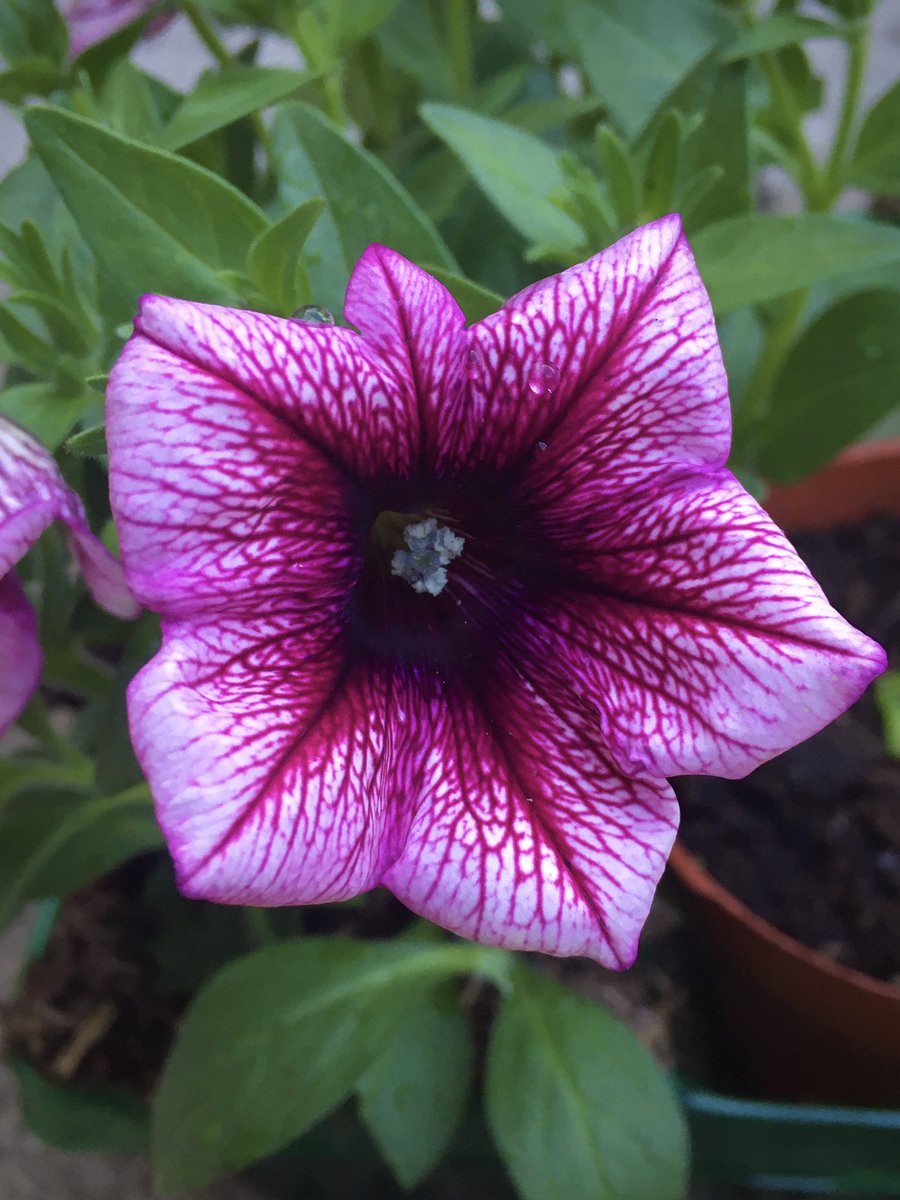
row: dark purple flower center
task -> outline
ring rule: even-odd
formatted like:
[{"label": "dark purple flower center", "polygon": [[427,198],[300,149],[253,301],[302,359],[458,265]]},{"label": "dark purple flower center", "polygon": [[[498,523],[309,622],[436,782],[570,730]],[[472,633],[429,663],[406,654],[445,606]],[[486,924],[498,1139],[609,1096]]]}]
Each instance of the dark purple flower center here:
[{"label": "dark purple flower center", "polygon": [[[348,619],[358,646],[363,653],[404,664],[432,666],[445,673],[471,674],[494,656],[504,629],[517,620],[525,600],[532,601],[547,585],[553,553],[539,532],[528,504],[522,502],[517,477],[511,473],[500,476],[402,483],[372,490],[357,506],[356,519],[362,554],[362,567],[350,601]],[[446,562],[427,558],[436,537],[439,548],[445,542],[443,530],[454,551]],[[434,587],[416,586],[419,579],[436,581]],[[423,530],[432,534],[431,540],[418,536]]]}]

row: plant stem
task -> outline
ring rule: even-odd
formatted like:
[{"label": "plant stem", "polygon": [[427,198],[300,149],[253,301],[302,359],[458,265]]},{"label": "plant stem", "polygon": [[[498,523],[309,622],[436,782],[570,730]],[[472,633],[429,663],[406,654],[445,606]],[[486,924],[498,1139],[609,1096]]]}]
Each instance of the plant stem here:
[{"label": "plant stem", "polygon": [[772,389],[794,341],[809,297],[809,288],[804,288],[787,295],[783,302],[780,318],[769,330],[762,350],[735,418],[735,440],[752,435],[753,430],[765,419]]},{"label": "plant stem", "polygon": [[[195,0],[182,0],[181,9],[200,39],[209,51],[220,68],[235,66],[235,59],[223,42],[212,24]],[[268,130],[259,112],[253,112],[250,117],[257,139],[265,154],[271,176],[271,148]],[[257,180],[255,191],[265,187],[265,179],[261,186]]]},{"label": "plant stem", "polygon": [[828,205],[823,203],[823,173],[811,150],[803,129],[803,116],[798,106],[789,82],[785,77],[775,53],[767,53],[759,57],[779,113],[784,118],[791,137],[798,168],[798,181],[802,190],[807,208],[811,211],[820,211]]},{"label": "plant stem", "polygon": [[827,207],[831,207],[841,190],[849,143],[855,126],[867,60],[869,37],[869,23],[865,21],[855,25],[849,34],[847,71],[839,123],[826,170],[826,189]]},{"label": "plant stem", "polygon": [[265,908],[247,906],[243,908],[244,923],[252,945],[256,948],[262,948],[275,943],[277,939]]},{"label": "plant stem", "polygon": [[449,47],[449,53],[456,85],[456,97],[461,104],[470,102],[473,87],[472,51],[471,38],[471,14],[469,0],[447,0],[447,32]]},{"label": "plant stem", "polygon": [[185,16],[193,27],[198,36],[209,51],[220,67],[232,66],[235,60],[220,38],[214,27],[195,0],[182,0],[180,7]]}]

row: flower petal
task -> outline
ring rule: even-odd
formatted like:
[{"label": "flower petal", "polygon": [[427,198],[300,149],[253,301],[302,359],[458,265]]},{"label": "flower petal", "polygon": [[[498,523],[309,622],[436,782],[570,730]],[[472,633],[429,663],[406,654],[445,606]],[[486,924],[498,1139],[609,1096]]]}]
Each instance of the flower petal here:
[{"label": "flower petal", "polygon": [[282,424],[284,434],[311,443],[338,468],[358,479],[407,474],[418,453],[418,415],[414,398],[403,391],[375,348],[351,330],[157,296],[144,296],[134,329],[180,359],[247,394],[247,400]]},{"label": "flower petal", "polygon": [[455,448],[464,436],[468,442],[476,431],[471,428],[471,416],[466,400],[466,360],[467,342],[464,315],[447,289],[441,283],[394,251],[375,244],[366,250],[354,269],[347,288],[345,315],[363,334],[368,342],[377,347],[394,373],[410,410],[417,409],[421,443],[421,460],[429,469],[440,471],[447,461],[453,461]]},{"label": "flower petal", "polygon": [[[158,0],[67,0],[62,10],[69,31],[70,55],[75,58],[90,46],[106,39],[125,27],[152,8]],[[165,21],[161,19],[153,25],[159,29]]]},{"label": "flower petal", "polygon": [[37,638],[37,623],[35,614],[14,574],[10,573],[0,579],[0,736],[17,719],[37,685],[40,677],[42,660]]},{"label": "flower petal", "polygon": [[638,937],[676,832],[678,806],[668,784],[639,772],[621,773],[603,747],[599,723],[563,686],[537,690],[501,661],[499,675],[479,698],[459,691],[433,695],[412,720],[412,729],[427,730],[427,745],[415,733],[404,749],[420,770],[410,833],[401,855],[382,875],[382,882],[415,911],[457,933],[485,943],[561,955],[587,955],[614,969],[629,965],[635,957]]},{"label": "flower petal", "polygon": [[5,575],[24,555],[37,540],[53,519],[60,519],[69,526],[72,536],[72,545],[88,587],[97,603],[115,615],[125,618],[135,618],[141,610],[128,592],[120,564],[90,531],[80,500],[66,485],[51,454],[36,440],[16,425],[0,418],[0,575]]},{"label": "flower petal", "polygon": [[226,607],[232,614],[264,612],[271,598],[285,594],[323,604],[348,589],[357,567],[346,510],[347,482],[342,470],[296,433],[288,401],[282,409],[260,402],[232,383],[139,335],[128,343],[110,377],[107,396],[107,433],[110,455],[111,497],[130,585],[144,603],[171,616]]},{"label": "flower petal", "polygon": [[670,216],[642,227],[584,263],[538,283],[513,297],[500,311],[470,329],[471,350],[483,367],[472,374],[469,400],[482,422],[469,450],[470,460],[497,468],[533,452],[541,486],[565,470],[569,488],[584,479],[594,481],[614,466],[607,488],[618,495],[626,487],[645,485],[654,473],[704,464],[723,466],[729,448],[730,418],[726,380],[710,305],[677,216]]},{"label": "flower petal", "polygon": [[624,769],[634,765],[665,775],[701,773],[738,777],[815,733],[853,703],[885,665],[884,651],[835,612],[781,531],[727,471],[713,477],[699,476],[620,505],[616,521],[582,524],[580,538],[573,533],[565,551],[572,571],[570,587],[564,581],[508,650],[568,679],[598,710],[608,738]]},{"label": "flower petal", "polygon": [[158,817],[176,864],[179,885],[186,894],[222,902],[271,905],[323,902],[351,897],[374,884],[391,837],[386,791],[391,779],[391,748],[386,730],[390,700],[384,683],[361,667],[348,667],[343,637],[334,610],[313,614],[286,607],[260,614],[251,622],[164,622],[164,648],[133,681],[128,694],[132,739],[155,798]]}]

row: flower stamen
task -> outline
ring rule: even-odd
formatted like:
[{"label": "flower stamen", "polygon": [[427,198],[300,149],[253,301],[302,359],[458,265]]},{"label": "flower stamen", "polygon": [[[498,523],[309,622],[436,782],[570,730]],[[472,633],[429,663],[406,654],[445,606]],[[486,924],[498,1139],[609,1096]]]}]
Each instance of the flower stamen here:
[{"label": "flower stamen", "polygon": [[398,549],[391,559],[391,570],[393,574],[409,582],[416,593],[437,596],[442,592],[448,581],[447,566],[462,553],[465,541],[446,526],[439,526],[434,518],[429,518],[406,526],[403,533],[408,550]]}]

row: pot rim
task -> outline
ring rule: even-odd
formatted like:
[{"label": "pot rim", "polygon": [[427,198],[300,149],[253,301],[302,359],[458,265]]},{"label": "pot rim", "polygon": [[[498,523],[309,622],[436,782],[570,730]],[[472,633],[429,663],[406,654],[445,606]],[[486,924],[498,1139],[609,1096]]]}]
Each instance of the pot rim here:
[{"label": "pot rim", "polygon": [[[709,873],[696,856],[678,839],[673,847],[669,860],[674,874],[687,889],[719,907],[770,945],[836,980],[840,980],[879,998],[900,1004],[900,984],[892,984],[840,963],[784,932],[755,912]],[[861,466],[897,461],[900,479],[900,436],[851,446],[818,472],[793,484],[777,486],[770,490],[763,502],[765,508],[773,507],[775,521],[779,520],[778,509],[783,498],[798,498],[808,491],[811,499],[828,476],[840,478],[849,471],[857,475]],[[896,500],[887,499],[882,507],[899,510]],[[864,506],[866,513],[878,508],[878,503]],[[854,514],[847,520],[861,519]],[[799,528],[793,520],[788,525]]]},{"label": "pot rim", "polygon": [[680,883],[691,892],[718,906],[768,944],[807,963],[810,967],[883,999],[900,1003],[900,986],[876,978],[856,969],[842,965],[826,954],[807,945],[781,930],[755,912],[732,892],[713,877],[694,854],[679,840],[673,846],[669,859],[669,865]]}]

